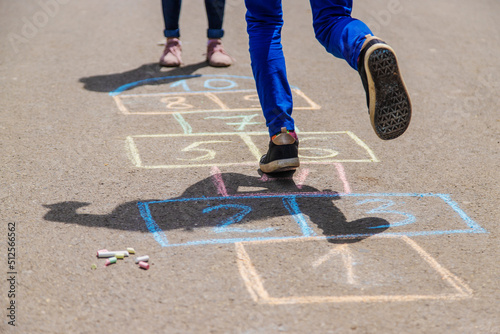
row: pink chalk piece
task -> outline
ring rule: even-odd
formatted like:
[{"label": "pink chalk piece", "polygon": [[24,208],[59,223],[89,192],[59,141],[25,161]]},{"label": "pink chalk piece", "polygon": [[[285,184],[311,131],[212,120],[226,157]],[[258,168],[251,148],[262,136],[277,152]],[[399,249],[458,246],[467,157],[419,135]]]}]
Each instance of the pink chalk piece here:
[{"label": "pink chalk piece", "polygon": [[149,263],[142,261],[141,260],[138,264],[140,268],[147,270],[149,269]]}]

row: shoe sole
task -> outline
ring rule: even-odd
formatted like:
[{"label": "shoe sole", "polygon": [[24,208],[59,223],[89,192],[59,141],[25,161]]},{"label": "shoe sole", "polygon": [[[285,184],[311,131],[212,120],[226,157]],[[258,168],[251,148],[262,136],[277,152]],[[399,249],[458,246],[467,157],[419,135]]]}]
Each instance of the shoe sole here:
[{"label": "shoe sole", "polygon": [[369,109],[371,122],[372,126],[379,138],[386,140],[397,138],[405,132],[409,125],[411,117],[411,101],[402,77],[400,73],[395,52],[391,47],[385,44],[375,44],[368,50],[365,56],[365,66],[369,91]]},{"label": "shoe sole", "polygon": [[230,64],[214,63],[207,60],[208,65],[214,67],[228,67],[232,65],[232,63]]},{"label": "shoe sole", "polygon": [[262,172],[266,173],[283,172],[297,169],[300,165],[299,158],[289,158],[291,159],[286,159],[276,160],[271,162],[267,164],[260,164],[260,168]]},{"label": "shoe sole", "polygon": [[165,67],[179,67],[182,65],[180,64],[173,64],[161,63],[160,61],[160,66]]}]

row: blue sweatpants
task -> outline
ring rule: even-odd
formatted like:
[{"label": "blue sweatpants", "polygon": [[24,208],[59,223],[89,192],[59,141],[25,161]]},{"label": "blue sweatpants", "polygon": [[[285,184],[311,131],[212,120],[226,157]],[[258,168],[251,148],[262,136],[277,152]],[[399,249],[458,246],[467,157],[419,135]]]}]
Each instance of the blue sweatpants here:
[{"label": "blue sweatpants", "polygon": [[[283,24],[282,0],[245,0],[247,10],[246,17],[252,70],[255,80],[258,94],[270,136],[278,133],[283,126],[290,130],[294,130],[294,121],[292,117],[293,105],[291,90],[287,78],[285,60],[281,43],[281,32]],[[312,12],[314,29],[317,40],[324,46],[327,51],[336,57],[345,59],[351,67],[357,70],[359,54],[366,35],[372,35],[371,30],[361,21],[351,17],[352,7],[352,0],[310,0]]]}]

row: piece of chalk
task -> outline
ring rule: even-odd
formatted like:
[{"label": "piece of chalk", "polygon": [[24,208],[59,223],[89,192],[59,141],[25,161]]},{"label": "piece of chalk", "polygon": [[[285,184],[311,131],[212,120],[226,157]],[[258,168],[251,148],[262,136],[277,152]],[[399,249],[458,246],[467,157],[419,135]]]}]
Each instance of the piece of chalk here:
[{"label": "piece of chalk", "polygon": [[97,256],[101,258],[109,257],[113,257],[115,254],[115,252],[103,251],[98,251]]},{"label": "piece of chalk", "polygon": [[142,261],[143,262],[148,262],[149,260],[149,256],[147,255],[143,256],[142,256],[135,258],[135,263],[138,263]]},{"label": "piece of chalk", "polygon": [[101,258],[112,257],[113,257],[117,254],[121,254],[120,253],[127,257],[129,256],[129,253],[126,251],[98,251],[97,256]]},{"label": "piece of chalk", "polygon": [[105,266],[109,266],[108,265],[116,263],[117,259],[116,257],[111,257],[107,259],[105,265]]},{"label": "piece of chalk", "polygon": [[115,254],[123,253],[122,254],[126,257],[130,256],[129,255],[129,252],[125,250],[120,250],[122,251],[108,251]]},{"label": "piece of chalk", "polygon": [[147,270],[149,269],[149,263],[142,261],[141,260],[138,264],[140,268]]},{"label": "piece of chalk", "polygon": [[97,253],[97,257],[99,257],[99,252],[108,252],[108,250],[106,249],[101,249],[103,250],[98,250]]},{"label": "piece of chalk", "polygon": [[125,257],[124,253],[116,253],[115,256],[117,259],[123,259]]},{"label": "piece of chalk", "polygon": [[131,254],[135,254],[135,250],[132,248],[127,248],[128,253]]}]

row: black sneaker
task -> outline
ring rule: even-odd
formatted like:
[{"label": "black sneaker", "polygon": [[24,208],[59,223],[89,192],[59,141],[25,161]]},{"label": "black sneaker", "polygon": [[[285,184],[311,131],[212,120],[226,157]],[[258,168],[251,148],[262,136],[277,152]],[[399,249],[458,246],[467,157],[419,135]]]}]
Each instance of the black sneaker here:
[{"label": "black sneaker", "polygon": [[293,136],[288,133],[286,128],[282,128],[280,133],[271,140],[269,144],[269,148],[267,154],[263,155],[260,160],[260,168],[262,172],[267,173],[281,172],[285,171],[294,170],[299,167],[298,149],[299,141],[294,138]]},{"label": "black sneaker", "polygon": [[372,126],[377,134],[381,139],[386,140],[397,138],[405,132],[409,125],[411,117],[411,101],[400,72],[398,66],[396,55],[393,49],[384,42],[372,36],[367,36],[367,40],[360,54],[358,64],[358,69],[366,94],[368,107]]}]

